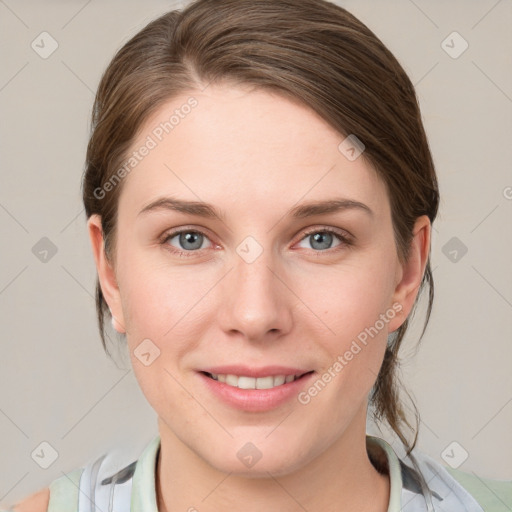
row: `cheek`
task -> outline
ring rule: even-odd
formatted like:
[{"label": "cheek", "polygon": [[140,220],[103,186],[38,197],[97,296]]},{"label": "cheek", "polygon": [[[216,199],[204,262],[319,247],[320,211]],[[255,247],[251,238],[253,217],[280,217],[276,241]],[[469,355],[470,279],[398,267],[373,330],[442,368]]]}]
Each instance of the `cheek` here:
[{"label": "cheek", "polygon": [[172,327],[187,301],[187,296],[192,294],[193,286],[190,282],[188,287],[183,285],[183,270],[163,265],[163,258],[158,259],[151,257],[151,253],[161,250],[157,248],[146,251],[134,246],[125,245],[118,253],[123,256],[119,258],[119,282],[127,330],[131,333],[145,334],[145,336],[159,338]]},{"label": "cheek", "polygon": [[302,404],[310,404],[317,415],[322,416],[327,408],[333,424],[338,425],[341,430],[358,411],[374,384],[379,373],[386,348],[389,324],[396,314],[395,310],[389,307],[390,289],[386,278],[379,279],[379,274],[367,275],[362,269],[359,273],[353,269],[335,280],[317,278],[315,282],[322,286],[323,293],[309,293],[303,288],[304,301],[312,310],[321,312],[320,319],[316,319],[313,315],[307,317],[312,319],[304,324],[312,341],[310,349],[318,354],[322,353],[321,367],[318,371],[317,380],[299,397]]},{"label": "cheek", "polygon": [[324,334],[326,329],[337,339],[345,340],[353,338],[366,329],[374,325],[381,315],[385,313],[391,306],[390,301],[394,289],[389,268],[394,268],[384,260],[380,262],[361,262],[337,268],[322,268],[309,273],[301,280],[297,280],[293,290],[307,307],[305,312],[313,321],[316,314],[318,327]]},{"label": "cheek", "polygon": [[207,266],[166,265],[163,257],[157,260],[147,257],[143,251],[138,252],[134,249],[123,259],[123,267],[120,271],[121,294],[128,342],[131,352],[137,349],[140,343],[149,339],[166,359],[166,366],[174,366],[181,362],[184,356],[196,348],[203,336],[202,332],[215,318],[207,315],[206,309],[216,311],[210,303],[209,292],[218,280],[217,272]]},{"label": "cheek", "polygon": [[132,256],[126,259],[126,267],[134,270],[123,275],[123,307],[127,329],[127,339],[133,370],[140,387],[149,402],[155,410],[160,411],[163,403],[168,407],[194,407],[190,397],[179,383],[182,379],[182,370],[187,367],[190,355],[194,353],[204,334],[202,330],[208,323],[204,321],[199,321],[197,316],[201,309],[201,300],[213,283],[213,278],[195,276],[193,272],[167,267],[151,265]]},{"label": "cheek", "polygon": [[307,278],[298,290],[303,302],[310,307],[303,312],[309,319],[304,326],[309,329],[308,337],[314,341],[313,346],[321,345],[324,352],[323,362],[324,366],[319,377],[334,384],[329,392],[336,395],[333,400],[354,401],[354,408],[362,396],[368,392],[376,379],[384,356],[390,326],[398,314],[390,302],[393,292],[393,274],[389,269],[394,269],[392,258],[380,257],[360,261],[356,264],[344,267],[335,272],[331,269],[327,272],[317,272]]}]

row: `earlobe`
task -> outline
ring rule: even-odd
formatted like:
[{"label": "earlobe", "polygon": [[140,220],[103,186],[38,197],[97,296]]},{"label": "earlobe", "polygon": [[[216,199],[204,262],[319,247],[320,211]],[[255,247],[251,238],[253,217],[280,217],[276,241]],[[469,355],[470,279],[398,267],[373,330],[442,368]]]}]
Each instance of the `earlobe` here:
[{"label": "earlobe", "polygon": [[392,332],[400,327],[408,316],[414,305],[424,274],[430,252],[431,226],[429,219],[425,214],[416,220],[413,232],[408,260],[400,266],[392,303],[401,305],[400,315],[397,315],[394,320],[389,323],[389,332]]},{"label": "earlobe", "polygon": [[116,318],[112,312],[113,311],[109,308],[111,316],[111,320],[112,326],[115,330],[121,334],[125,333],[126,331],[124,327],[120,321]]},{"label": "earlobe", "polygon": [[87,224],[89,237],[92,245],[92,249],[102,293],[111,313],[113,326],[115,330],[121,333],[125,333],[123,312],[122,311],[119,288],[117,282],[114,268],[108,260],[105,253],[101,217],[94,213],[88,220]]}]

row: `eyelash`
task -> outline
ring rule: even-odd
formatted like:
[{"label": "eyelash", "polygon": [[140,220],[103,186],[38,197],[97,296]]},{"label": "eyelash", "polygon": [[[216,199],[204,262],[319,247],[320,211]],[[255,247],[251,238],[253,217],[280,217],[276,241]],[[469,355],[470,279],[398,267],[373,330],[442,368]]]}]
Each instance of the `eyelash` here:
[{"label": "eyelash", "polygon": [[[341,243],[337,246],[333,248],[322,250],[312,250],[317,253],[331,253],[336,251],[343,247],[347,248],[352,246],[353,242],[349,236],[342,234],[336,229],[328,227],[324,227],[320,228],[314,228],[305,232],[302,238],[297,242],[300,242],[309,236],[316,233],[330,233],[338,237]],[[165,246],[168,251],[182,258],[193,257],[202,249],[190,251],[182,251],[168,244],[167,241],[182,233],[195,233],[200,234],[208,238],[208,234],[196,229],[181,229],[169,233],[165,233],[161,239],[160,243]]]}]

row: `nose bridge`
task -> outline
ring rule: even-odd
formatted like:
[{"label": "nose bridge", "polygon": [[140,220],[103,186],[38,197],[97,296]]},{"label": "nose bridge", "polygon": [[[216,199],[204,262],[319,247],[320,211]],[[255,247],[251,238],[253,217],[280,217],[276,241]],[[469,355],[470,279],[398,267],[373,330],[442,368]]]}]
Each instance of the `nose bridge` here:
[{"label": "nose bridge", "polygon": [[254,237],[248,236],[237,246],[234,258],[234,265],[227,284],[227,296],[223,302],[222,309],[223,329],[228,330],[237,330],[248,338],[256,340],[263,337],[271,330],[285,331],[289,328],[291,319],[290,312],[284,285],[276,276],[278,264],[270,248],[264,247]]}]

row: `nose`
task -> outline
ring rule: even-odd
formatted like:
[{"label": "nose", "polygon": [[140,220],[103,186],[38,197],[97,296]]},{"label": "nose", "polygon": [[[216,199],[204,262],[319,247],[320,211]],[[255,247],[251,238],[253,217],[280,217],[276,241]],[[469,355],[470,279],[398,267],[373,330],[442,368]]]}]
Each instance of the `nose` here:
[{"label": "nose", "polygon": [[288,280],[282,266],[278,265],[269,250],[265,250],[253,260],[244,257],[243,252],[234,255],[232,268],[222,283],[222,294],[217,318],[223,331],[232,336],[236,334],[250,341],[259,342],[278,338],[291,330],[293,318],[292,313],[295,303],[299,301],[290,290]]}]

